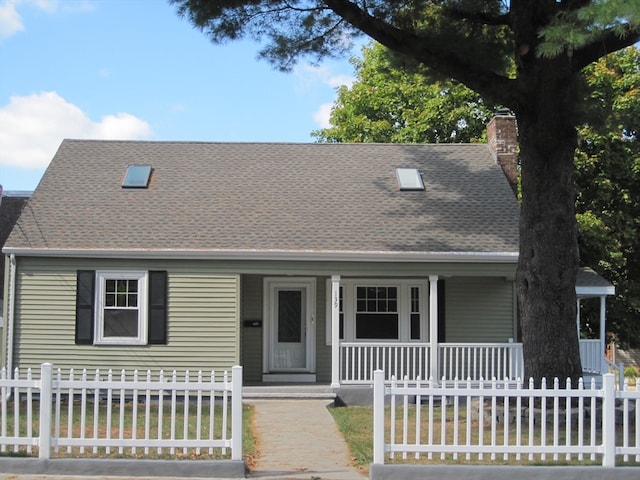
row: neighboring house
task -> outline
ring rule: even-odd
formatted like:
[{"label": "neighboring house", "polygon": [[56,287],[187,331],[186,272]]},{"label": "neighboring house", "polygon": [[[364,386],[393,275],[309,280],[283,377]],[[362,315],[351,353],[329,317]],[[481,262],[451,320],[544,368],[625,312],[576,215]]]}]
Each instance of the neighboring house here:
[{"label": "neighboring house", "polygon": [[[13,261],[10,274],[15,280],[12,317],[6,322],[3,365],[35,368],[46,360],[61,367],[220,370],[243,364],[245,382],[315,382],[333,385],[370,382],[372,368],[383,367],[389,375],[466,376],[473,362],[474,375],[516,375],[521,364],[514,279],[518,254],[519,206],[492,150],[485,144],[398,145],[382,144],[191,143],[64,140],[3,250]],[[504,138],[492,138],[490,144],[504,149],[515,160],[515,122],[507,116],[509,145]],[[494,135],[503,135],[502,128],[493,128]]]},{"label": "neighboring house", "polygon": [[[29,197],[32,192],[16,191],[4,191],[0,184],[0,249],[3,246]],[[4,322],[3,309],[5,294],[4,282],[5,280],[5,256],[0,255],[0,338],[2,338],[2,334]]]}]

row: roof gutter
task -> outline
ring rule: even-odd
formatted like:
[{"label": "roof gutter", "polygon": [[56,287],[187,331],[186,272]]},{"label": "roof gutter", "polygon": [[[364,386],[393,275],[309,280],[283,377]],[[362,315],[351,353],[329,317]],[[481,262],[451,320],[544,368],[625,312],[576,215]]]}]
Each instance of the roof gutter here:
[{"label": "roof gutter", "polygon": [[19,248],[5,247],[2,251],[6,254],[20,256],[47,257],[115,258],[155,259],[210,260],[291,261],[311,261],[396,262],[442,263],[446,262],[457,263],[516,263],[518,259],[518,252],[414,252],[364,251],[317,251],[313,250],[301,251],[267,250],[181,250],[165,249],[160,250],[144,249],[59,249],[37,248]]}]

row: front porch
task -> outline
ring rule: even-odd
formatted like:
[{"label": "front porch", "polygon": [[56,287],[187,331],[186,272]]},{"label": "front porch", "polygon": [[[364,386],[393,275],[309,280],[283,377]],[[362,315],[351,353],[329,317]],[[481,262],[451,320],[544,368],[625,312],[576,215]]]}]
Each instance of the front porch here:
[{"label": "front porch", "polygon": [[[374,370],[384,370],[387,382],[394,378],[453,380],[515,380],[524,377],[522,344],[518,343],[517,310],[513,279],[503,272],[498,275],[409,275],[408,265],[402,275],[359,275],[271,276],[256,274],[242,276],[242,358],[247,383],[256,386],[306,383],[327,386],[334,390],[344,386],[364,386],[372,384]],[[600,299],[600,338],[581,338],[580,353],[585,378],[604,374],[610,367],[605,358],[605,297],[613,291],[611,285],[594,285],[593,272],[586,278],[581,274],[576,290],[580,301],[589,296]],[[578,315],[577,327],[580,334],[581,319]]]}]

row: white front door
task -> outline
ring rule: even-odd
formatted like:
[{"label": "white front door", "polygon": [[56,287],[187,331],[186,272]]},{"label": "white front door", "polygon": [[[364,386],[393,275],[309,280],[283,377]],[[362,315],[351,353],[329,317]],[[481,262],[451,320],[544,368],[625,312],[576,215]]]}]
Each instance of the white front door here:
[{"label": "white front door", "polygon": [[267,279],[265,291],[265,315],[267,327],[265,331],[265,363],[268,367],[266,372],[312,372],[314,367],[314,361],[313,349],[315,334],[315,298],[314,291],[315,281],[311,279],[292,280],[288,279]]}]

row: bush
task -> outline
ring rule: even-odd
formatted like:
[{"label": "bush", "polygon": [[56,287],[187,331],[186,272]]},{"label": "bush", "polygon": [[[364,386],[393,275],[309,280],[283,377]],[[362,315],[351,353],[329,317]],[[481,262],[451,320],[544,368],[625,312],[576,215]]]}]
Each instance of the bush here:
[{"label": "bush", "polygon": [[640,376],[640,370],[638,367],[634,366],[626,366],[624,370],[624,374],[625,378],[631,378],[635,379],[636,377]]}]

